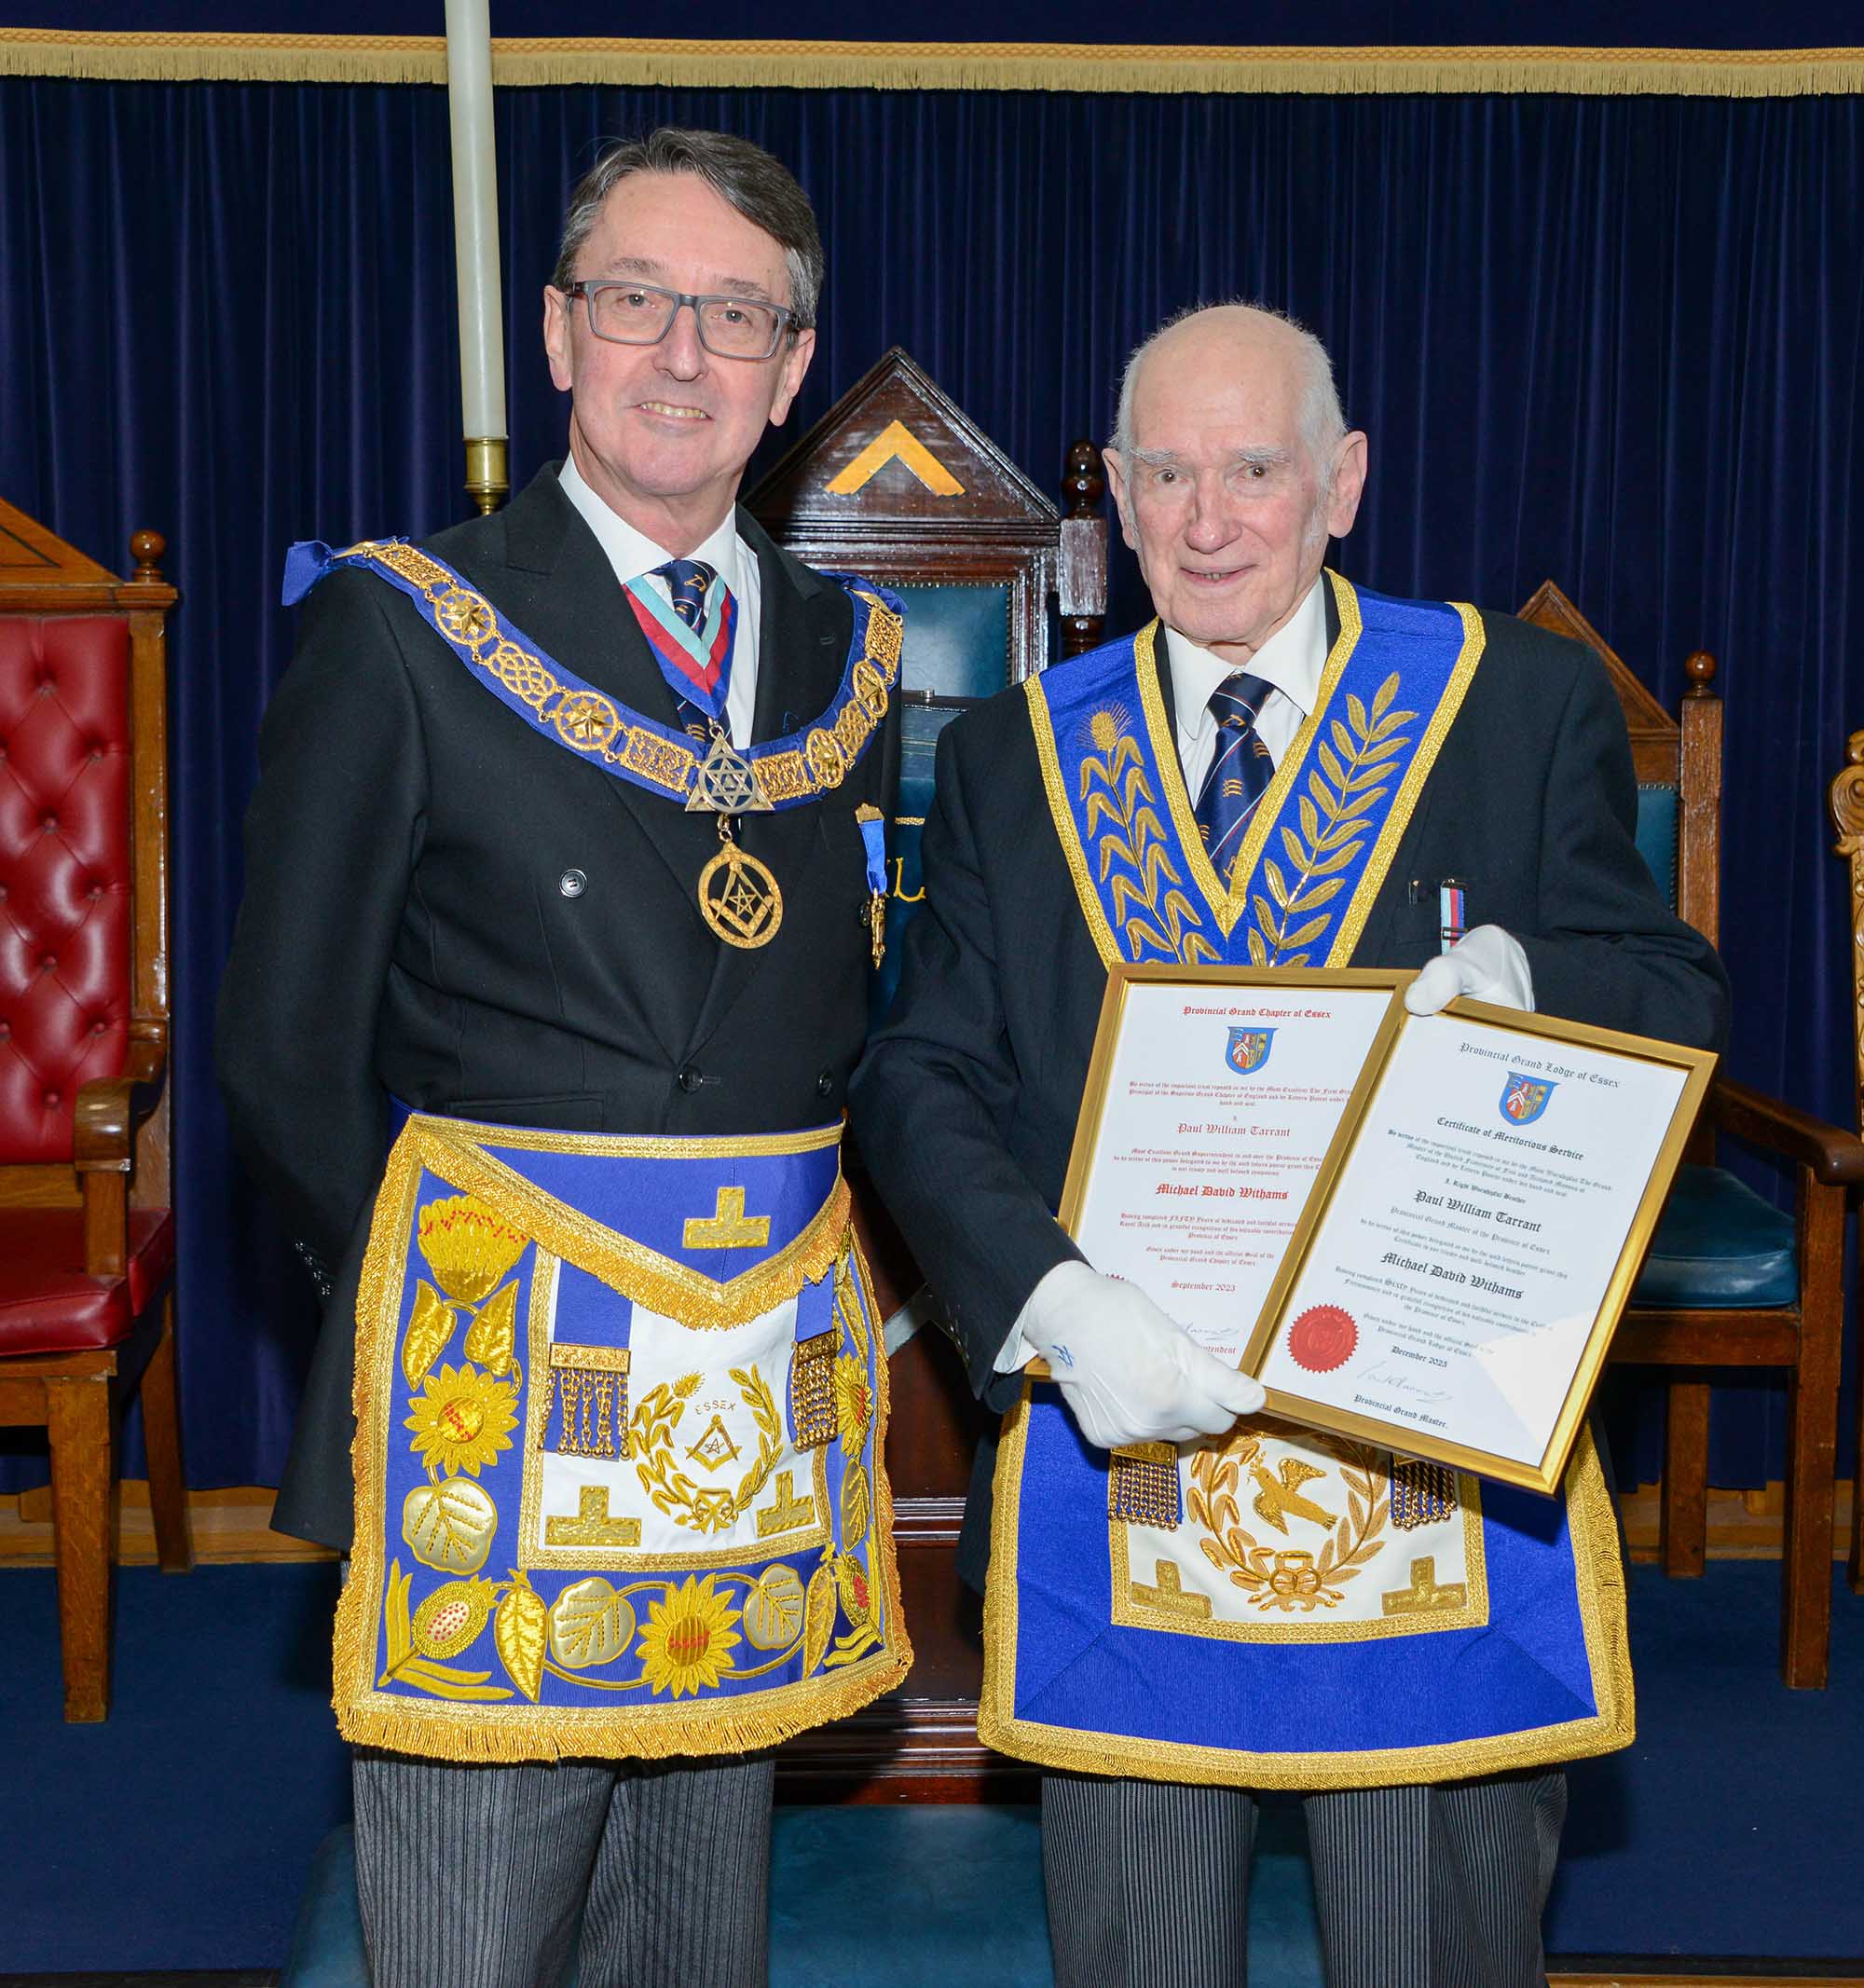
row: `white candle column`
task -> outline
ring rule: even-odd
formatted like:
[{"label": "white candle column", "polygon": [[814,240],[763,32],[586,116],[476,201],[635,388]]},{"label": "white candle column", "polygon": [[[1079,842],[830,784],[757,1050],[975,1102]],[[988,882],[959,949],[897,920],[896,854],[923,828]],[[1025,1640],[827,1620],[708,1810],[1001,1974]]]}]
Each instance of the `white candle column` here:
[{"label": "white candle column", "polygon": [[491,84],[488,0],[445,0],[446,37],[467,489],[484,513],[493,511],[509,489],[500,260]]}]

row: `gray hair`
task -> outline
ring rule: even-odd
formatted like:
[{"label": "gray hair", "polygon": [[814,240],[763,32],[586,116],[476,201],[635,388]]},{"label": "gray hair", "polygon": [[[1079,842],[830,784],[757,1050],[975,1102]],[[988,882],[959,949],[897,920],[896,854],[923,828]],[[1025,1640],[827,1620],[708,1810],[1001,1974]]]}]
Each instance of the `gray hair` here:
[{"label": "gray hair", "polygon": [[607,197],[623,179],[639,172],[696,174],[748,221],[776,240],[783,250],[794,324],[798,329],[813,328],[825,267],[824,252],[811,204],[797,181],[782,163],[749,141],[717,131],[661,128],[642,139],[617,142],[607,148],[577,185],[567,208],[553,286],[565,291],[575,280],[575,258],[593,229]]},{"label": "gray hair", "polygon": [[1329,354],[1317,336],[1290,314],[1238,298],[1223,304],[1193,306],[1169,318],[1131,352],[1121,377],[1113,446],[1125,459],[1132,447],[1132,409],[1137,379],[1143,362],[1166,333],[1210,309],[1240,308],[1286,327],[1295,336],[1302,386],[1299,423],[1312,462],[1322,471],[1323,488],[1331,484],[1331,459],[1347,432]]}]

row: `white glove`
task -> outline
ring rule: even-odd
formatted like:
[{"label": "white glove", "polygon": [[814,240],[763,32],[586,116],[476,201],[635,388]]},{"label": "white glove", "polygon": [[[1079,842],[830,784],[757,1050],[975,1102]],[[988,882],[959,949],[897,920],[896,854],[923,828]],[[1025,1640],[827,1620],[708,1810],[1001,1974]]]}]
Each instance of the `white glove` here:
[{"label": "white glove", "polygon": [[1500,926],[1486,925],[1473,929],[1448,951],[1430,960],[1405,992],[1405,1006],[1412,1015],[1436,1014],[1457,997],[1463,996],[1531,1012],[1535,1007],[1528,958],[1518,942]]},{"label": "white glove", "polygon": [[1100,1449],[1149,1441],[1185,1442],[1226,1433],[1238,1417],[1259,1411],[1266,1400],[1263,1386],[1203,1349],[1136,1287],[1070,1259],[1050,1268],[1033,1292],[1019,1321],[1026,1343],[1045,1357],[1085,1438]]}]

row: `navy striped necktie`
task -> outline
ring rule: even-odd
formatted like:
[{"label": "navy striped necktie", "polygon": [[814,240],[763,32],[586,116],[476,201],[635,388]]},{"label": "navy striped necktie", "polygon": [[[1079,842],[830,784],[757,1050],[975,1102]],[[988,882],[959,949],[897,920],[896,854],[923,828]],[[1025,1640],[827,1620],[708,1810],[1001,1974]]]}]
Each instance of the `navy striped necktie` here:
[{"label": "navy striped necktie", "polygon": [[1273,686],[1265,679],[1238,671],[1227,678],[1210,695],[1209,706],[1218,723],[1216,749],[1196,801],[1195,815],[1208,855],[1226,888],[1252,816],[1274,772],[1272,759],[1255,729],[1257,715]]},{"label": "navy striped necktie", "polygon": [[[703,642],[706,640],[712,624],[706,611],[707,592],[718,570],[706,562],[693,559],[675,559],[651,570],[667,583],[673,612]],[[704,746],[711,740],[711,720],[696,702],[675,692],[675,704],[681,728],[697,742]]]}]

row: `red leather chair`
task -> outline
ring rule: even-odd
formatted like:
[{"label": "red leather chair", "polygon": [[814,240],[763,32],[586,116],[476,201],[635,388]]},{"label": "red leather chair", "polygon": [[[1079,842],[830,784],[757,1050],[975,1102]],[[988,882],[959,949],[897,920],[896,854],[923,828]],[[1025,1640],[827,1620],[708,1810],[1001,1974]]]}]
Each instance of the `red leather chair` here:
[{"label": "red leather chair", "polygon": [[165,692],[165,612],[176,597],[157,569],[164,541],[146,531],[131,540],[138,569],[126,584],[0,502],[0,1425],[45,1426],[48,1436],[66,1720],[93,1721],[106,1717],[116,1431],[123,1404],[140,1379],[158,1561],[171,1572],[191,1565],[181,1462],[173,1346],[174,1227],[169,1188]]}]

